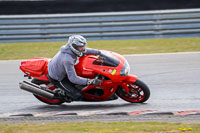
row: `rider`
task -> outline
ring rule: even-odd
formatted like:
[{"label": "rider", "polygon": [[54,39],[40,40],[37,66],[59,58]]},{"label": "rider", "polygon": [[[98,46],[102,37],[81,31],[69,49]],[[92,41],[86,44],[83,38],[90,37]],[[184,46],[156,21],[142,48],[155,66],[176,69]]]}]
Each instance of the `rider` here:
[{"label": "rider", "polygon": [[82,56],[90,54],[95,55],[99,55],[101,52],[97,50],[93,49],[86,48],[87,46],[87,42],[85,38],[83,36],[79,35],[73,35],[69,37],[68,42],[66,45],[62,46],[60,50],[52,59],[49,63],[48,66],[48,77],[51,83],[53,84],[60,89],[56,89],[55,93],[55,97],[64,97],[66,96],[70,98],[70,100],[76,100],[81,99],[82,95],[81,90],[75,87],[74,88],[74,84],[83,85],[91,85],[89,84],[96,85],[97,85],[102,81],[98,79],[89,79],[77,76],[74,66],[78,61],[78,57],[82,57]]}]

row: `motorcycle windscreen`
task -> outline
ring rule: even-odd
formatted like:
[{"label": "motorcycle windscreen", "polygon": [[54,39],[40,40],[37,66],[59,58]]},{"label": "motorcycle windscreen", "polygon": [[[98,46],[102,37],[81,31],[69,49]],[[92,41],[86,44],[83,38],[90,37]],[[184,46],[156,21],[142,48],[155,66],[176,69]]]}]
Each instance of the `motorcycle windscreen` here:
[{"label": "motorcycle windscreen", "polygon": [[103,63],[102,65],[106,66],[117,67],[119,65],[120,61],[114,56],[109,52],[104,52],[106,51],[102,52],[101,53],[100,58],[102,59]]}]

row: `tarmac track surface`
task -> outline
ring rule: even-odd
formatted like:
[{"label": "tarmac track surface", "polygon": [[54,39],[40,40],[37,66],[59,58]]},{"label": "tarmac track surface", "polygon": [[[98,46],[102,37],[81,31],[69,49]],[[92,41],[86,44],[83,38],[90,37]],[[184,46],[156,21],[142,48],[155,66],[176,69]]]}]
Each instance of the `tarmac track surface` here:
[{"label": "tarmac track surface", "polygon": [[31,114],[50,114],[62,112],[83,113],[92,112],[96,112],[100,113],[105,112],[129,112],[149,110],[154,111],[165,112],[188,111],[193,110],[200,111],[200,52],[194,52],[192,53],[178,53],[162,54],[140,55],[129,55],[125,56],[129,63],[131,68],[131,74],[136,75],[150,87],[151,93],[150,99],[146,102],[142,104],[134,104],[126,102],[119,98],[118,100],[105,102],[74,102],[69,104],[67,103],[60,106],[53,106],[47,105],[39,101],[33,97],[30,93],[20,90],[18,86],[19,81],[28,80],[23,77],[23,73],[19,69],[20,61],[0,61],[0,95],[1,99],[0,104],[0,117],[8,117],[18,113]]}]

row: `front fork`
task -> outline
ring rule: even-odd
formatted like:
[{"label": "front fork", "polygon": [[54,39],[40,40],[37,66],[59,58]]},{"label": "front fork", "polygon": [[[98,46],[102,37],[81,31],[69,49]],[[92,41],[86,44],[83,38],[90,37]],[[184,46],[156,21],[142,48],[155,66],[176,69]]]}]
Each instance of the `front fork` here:
[{"label": "front fork", "polygon": [[136,82],[137,78],[137,76],[132,75],[128,75],[126,79],[121,82],[120,85],[123,89],[125,89],[126,92],[129,93],[129,89],[130,90],[128,86],[126,85],[128,84]]}]

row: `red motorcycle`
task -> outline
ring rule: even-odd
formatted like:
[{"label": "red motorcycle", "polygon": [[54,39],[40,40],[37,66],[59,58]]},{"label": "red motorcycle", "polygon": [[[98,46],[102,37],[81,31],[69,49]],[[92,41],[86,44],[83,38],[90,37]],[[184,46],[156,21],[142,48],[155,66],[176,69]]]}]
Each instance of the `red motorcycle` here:
[{"label": "red motorcycle", "polygon": [[[103,81],[102,83],[96,86],[92,85],[85,86],[82,88],[83,100],[81,101],[108,101],[113,94],[117,94],[121,98],[126,101],[133,103],[142,103],[148,100],[150,96],[150,91],[146,84],[144,83],[135,76],[129,74],[130,68],[128,63],[126,59],[122,56],[116,53],[108,51],[101,51],[102,54],[97,56],[93,55],[87,55],[80,58],[78,63],[75,67],[77,75],[87,78],[97,78]],[[48,70],[48,65],[49,59],[45,58],[34,58],[21,62],[20,68],[25,74],[24,76],[32,79],[31,82],[25,81],[19,83],[21,89],[31,92],[36,98],[45,103],[52,105],[58,105],[67,102],[61,99],[55,99],[54,94],[54,90],[57,88],[51,84],[47,76]]]}]

